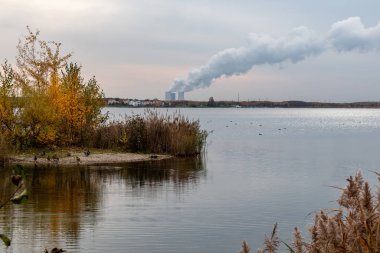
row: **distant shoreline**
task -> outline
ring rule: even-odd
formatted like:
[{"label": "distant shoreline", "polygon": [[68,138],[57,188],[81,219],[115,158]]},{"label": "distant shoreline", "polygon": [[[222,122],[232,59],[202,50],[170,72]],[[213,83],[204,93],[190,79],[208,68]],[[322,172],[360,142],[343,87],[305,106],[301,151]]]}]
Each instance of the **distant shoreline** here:
[{"label": "distant shoreline", "polygon": [[177,100],[171,101],[167,101],[155,99],[151,100],[146,99],[144,100],[131,99],[113,98],[105,98],[106,105],[109,107],[119,107],[142,108],[171,108],[169,107],[178,108],[226,108],[236,107],[247,108],[368,108],[368,109],[372,108],[376,109],[380,108],[380,102],[372,102],[368,101],[364,102],[337,103],[327,102],[317,102],[293,101],[272,102],[274,101],[215,101],[210,99],[210,101],[195,101],[185,100],[181,101]]}]

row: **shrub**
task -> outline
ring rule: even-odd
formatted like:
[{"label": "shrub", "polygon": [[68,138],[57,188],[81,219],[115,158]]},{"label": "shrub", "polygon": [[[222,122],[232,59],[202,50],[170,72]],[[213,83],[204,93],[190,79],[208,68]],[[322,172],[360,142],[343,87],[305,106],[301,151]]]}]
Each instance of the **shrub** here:
[{"label": "shrub", "polygon": [[122,123],[118,122],[112,122],[112,123],[100,125],[96,130],[92,139],[89,145],[90,146],[102,149],[118,149],[122,146],[126,144],[126,138],[124,126]]},{"label": "shrub", "polygon": [[125,140],[127,144],[127,150],[134,151],[132,152],[139,151],[146,151],[147,143],[147,135],[146,122],[141,116],[137,115],[138,116],[133,116],[129,118],[126,122],[125,131],[126,138]]}]

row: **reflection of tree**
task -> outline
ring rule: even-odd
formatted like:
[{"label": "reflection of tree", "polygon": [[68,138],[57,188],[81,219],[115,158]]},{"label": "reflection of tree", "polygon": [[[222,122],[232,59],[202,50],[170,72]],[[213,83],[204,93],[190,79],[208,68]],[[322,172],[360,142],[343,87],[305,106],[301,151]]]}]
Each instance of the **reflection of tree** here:
[{"label": "reflection of tree", "polygon": [[33,170],[30,181],[31,197],[31,201],[35,203],[33,206],[33,213],[48,213],[57,214],[49,217],[49,221],[51,232],[58,235],[62,230],[71,237],[78,238],[80,230],[80,216],[85,212],[87,217],[90,216],[90,222],[95,223],[96,217],[95,215],[101,194],[102,188],[101,179],[94,173],[87,169],[67,168],[57,168],[53,169],[45,166],[44,168]]},{"label": "reflection of tree", "polygon": [[190,186],[196,186],[202,177],[206,176],[205,162],[204,162],[203,158],[191,158],[181,159],[163,160],[125,164],[121,164],[109,166],[91,166],[92,170],[96,170],[98,176],[102,178],[109,185],[122,183],[126,185],[127,188],[131,188],[132,197],[141,196],[156,198],[158,192],[165,190],[168,187],[176,193],[181,195],[185,189]]},{"label": "reflection of tree", "polygon": [[189,185],[196,185],[202,175],[205,175],[204,163],[202,159],[176,159],[174,160],[165,160],[147,163],[132,164],[128,166],[127,174],[123,175],[127,183],[131,185],[134,188],[141,188],[148,187],[157,190],[165,183],[172,184],[173,189],[178,192],[182,192],[185,187]]},{"label": "reflection of tree", "polygon": [[[12,237],[16,238],[16,243],[18,238],[27,236],[31,241],[27,243],[31,245],[47,242],[34,242],[38,238],[44,238],[49,237],[48,241],[56,242],[61,240],[66,243],[75,244],[81,230],[81,216],[85,215],[87,224],[93,225],[96,221],[96,212],[100,199],[103,186],[100,179],[96,174],[87,169],[51,167],[37,167],[33,168],[27,168],[26,182],[29,193],[29,200],[27,204],[15,207],[8,205],[0,214],[3,220],[1,221],[0,228],[4,227],[8,227],[13,233]],[[11,169],[5,169],[2,173],[2,177],[0,178],[1,192],[0,198],[7,195],[12,189],[10,182]]]},{"label": "reflection of tree", "polygon": [[[0,203],[4,203],[5,201],[16,188],[15,187],[11,182],[11,171],[4,168],[4,167],[0,166]],[[11,221],[11,216],[9,215],[3,215],[3,213],[9,213],[8,209],[10,209],[9,205],[5,205],[3,209],[0,209],[0,234],[3,233],[9,235],[11,235],[9,226],[5,226],[2,224],[9,224]]]},{"label": "reflection of tree", "polygon": [[[97,220],[97,215],[102,209],[103,197],[107,191],[107,187],[121,183],[132,189],[132,196],[144,194],[147,190],[154,198],[156,192],[164,190],[168,186],[178,194],[182,193],[186,187],[196,185],[205,174],[204,163],[199,159],[176,159],[172,160],[147,162],[107,166],[53,167],[40,166],[27,168],[27,186],[29,193],[29,200],[27,204],[16,206],[9,205],[0,212],[0,232],[5,232],[14,238],[15,245],[14,252],[19,252],[19,247],[33,245],[33,247],[40,250],[47,245],[53,244],[67,249],[67,245],[78,245],[78,240],[85,228],[94,227]],[[6,169],[0,169],[0,200],[14,189],[9,179],[12,173],[11,167]]]}]

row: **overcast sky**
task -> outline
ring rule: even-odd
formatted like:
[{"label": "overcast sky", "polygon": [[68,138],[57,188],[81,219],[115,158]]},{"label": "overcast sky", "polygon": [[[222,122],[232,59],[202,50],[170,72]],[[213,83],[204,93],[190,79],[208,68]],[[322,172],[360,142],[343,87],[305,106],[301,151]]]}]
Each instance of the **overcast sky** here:
[{"label": "overcast sky", "polygon": [[[304,26],[321,36],[326,36],[334,23],[352,17],[360,17],[364,27],[375,27],[380,20],[380,0],[323,0],[319,1],[311,0],[234,0],[186,0],[67,0],[63,1],[47,0],[0,0],[0,57],[14,63],[17,42],[26,32],[26,26],[40,30],[42,39],[62,42],[64,51],[74,53],[72,60],[82,64],[85,77],[95,75],[107,97],[150,98],[162,99],[176,78],[185,78],[189,72],[206,64],[212,56],[228,48],[238,48],[246,46],[252,33],[265,34],[273,38],[281,38],[297,27]],[[242,75],[217,78],[210,87],[192,90],[185,95],[187,99],[198,100],[205,100],[212,96],[217,100],[236,100],[239,93],[241,100],[268,100],[345,101],[357,101],[380,100],[380,50],[349,51],[327,50],[293,64],[286,61],[274,65],[261,64]]]}]

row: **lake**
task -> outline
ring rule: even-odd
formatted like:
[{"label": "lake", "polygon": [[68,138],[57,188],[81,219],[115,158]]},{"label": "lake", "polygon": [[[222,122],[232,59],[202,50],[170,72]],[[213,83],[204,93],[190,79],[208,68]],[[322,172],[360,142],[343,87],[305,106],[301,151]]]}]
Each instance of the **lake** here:
[{"label": "lake", "polygon": [[[225,108],[189,109],[180,109],[181,113],[191,119],[199,119],[202,127],[210,132],[204,157],[197,159],[179,159],[156,162],[135,163],[106,166],[53,167],[36,166],[27,168],[27,181],[30,192],[29,202],[24,205],[8,205],[0,211],[0,233],[4,233],[13,238],[13,245],[8,249],[0,245],[0,252],[41,252],[46,248],[60,247],[72,252],[189,253],[193,252],[234,253],[239,249],[242,240],[247,240],[253,250],[262,246],[266,234],[270,234],[274,223],[278,222],[281,239],[287,240],[291,237],[292,229],[297,226],[306,233],[315,211],[323,208],[334,207],[339,191],[329,186],[344,186],[346,177],[361,169],[375,192],[377,181],[375,174],[369,171],[380,171],[379,143],[380,137],[380,110],[372,109],[265,109]],[[0,200],[11,190],[9,180],[11,168],[0,169]],[[115,108],[106,108],[112,119],[122,118],[124,114],[143,113],[145,109]],[[171,114],[179,109],[158,109],[163,113]]]}]

